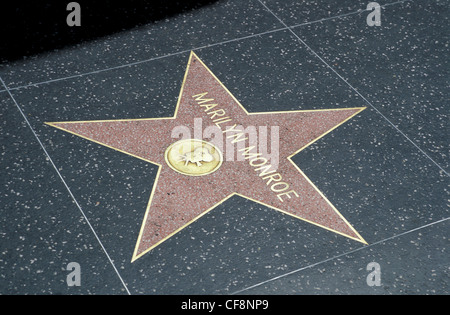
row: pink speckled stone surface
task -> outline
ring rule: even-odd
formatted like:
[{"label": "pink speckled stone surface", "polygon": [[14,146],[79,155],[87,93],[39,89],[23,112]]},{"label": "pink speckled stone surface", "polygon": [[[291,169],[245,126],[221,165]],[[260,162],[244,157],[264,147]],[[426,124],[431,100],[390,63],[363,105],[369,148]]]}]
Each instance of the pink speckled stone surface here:
[{"label": "pink speckled stone surface", "polygon": [[[159,165],[159,172],[145,215],[133,258],[136,259],[219,204],[235,193],[345,236],[363,242],[362,238],[301,171],[301,165],[295,166],[289,157],[298,151],[360,112],[362,108],[352,108],[348,109],[267,113],[248,113],[234,98],[199,59],[192,52],[176,115],[172,118],[130,120],[52,123],[50,125],[131,155]],[[207,92],[206,98],[215,99],[209,103],[219,104],[215,109],[223,109],[231,121],[221,124],[222,131],[236,124],[244,127],[279,126],[279,163],[277,172],[282,175],[282,181],[289,184],[289,190],[294,190],[298,195],[291,198],[284,197],[282,201],[248,161],[226,160],[218,170],[208,175],[195,177],[183,175],[171,169],[166,163],[164,156],[166,149],[179,139],[173,137],[172,132],[176,127],[185,126],[189,128],[194,136],[194,119],[202,118],[203,128],[214,125],[210,117],[193,96]]]}]

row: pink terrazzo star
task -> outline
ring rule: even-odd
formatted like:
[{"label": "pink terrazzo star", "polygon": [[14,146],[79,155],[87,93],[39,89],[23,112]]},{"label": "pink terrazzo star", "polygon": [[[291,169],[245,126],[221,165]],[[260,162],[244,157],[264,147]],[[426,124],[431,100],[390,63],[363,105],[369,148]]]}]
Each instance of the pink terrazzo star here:
[{"label": "pink terrazzo star", "polygon": [[[232,196],[236,194],[362,243],[366,242],[318,189],[291,160],[292,156],[354,116],[365,108],[357,108],[257,113],[248,113],[243,107],[192,51],[174,116],[169,118],[154,118],[144,119],[46,123],[49,125],[152,163],[157,164],[159,168],[133,255],[132,261],[136,260],[152,249]],[[202,176],[191,176],[179,173],[168,165],[165,154],[168,147],[179,140],[174,130],[190,130],[195,140],[205,137],[194,130],[195,119],[198,123],[200,117],[204,127],[213,125],[216,135],[221,135],[224,142],[221,148],[235,147],[234,158],[225,158],[219,168],[213,172]],[[277,148],[278,162],[273,164],[267,152],[260,153],[250,142],[249,136],[242,131],[249,127],[277,127],[279,135]],[[201,140],[217,142],[218,138]],[[222,153],[224,157],[228,156],[226,151]]]}]

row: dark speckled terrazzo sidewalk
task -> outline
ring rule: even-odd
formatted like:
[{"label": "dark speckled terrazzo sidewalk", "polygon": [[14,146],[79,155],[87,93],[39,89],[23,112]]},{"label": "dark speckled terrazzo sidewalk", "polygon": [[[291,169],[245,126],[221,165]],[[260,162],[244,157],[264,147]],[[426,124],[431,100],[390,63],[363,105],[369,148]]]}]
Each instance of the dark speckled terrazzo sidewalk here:
[{"label": "dark speckled terrazzo sidewalk", "polygon": [[[450,257],[448,252],[449,236],[449,16],[450,2],[446,0],[381,1],[381,26],[367,26],[367,1],[219,0],[129,28],[0,64],[0,129],[1,145],[0,210],[0,294],[261,294],[449,294]],[[153,188],[159,175],[159,166],[52,127],[45,122],[116,120],[173,117],[191,51],[195,53],[249,113],[328,110],[367,108],[291,157],[292,161],[363,238],[367,245],[301,220],[239,195],[233,195],[132,263],[132,257]],[[78,263],[81,269],[79,286],[69,286],[67,265],[72,262]],[[377,263],[380,268],[380,283],[368,286],[369,263]],[[63,9],[61,20],[65,23],[67,12]]]}]

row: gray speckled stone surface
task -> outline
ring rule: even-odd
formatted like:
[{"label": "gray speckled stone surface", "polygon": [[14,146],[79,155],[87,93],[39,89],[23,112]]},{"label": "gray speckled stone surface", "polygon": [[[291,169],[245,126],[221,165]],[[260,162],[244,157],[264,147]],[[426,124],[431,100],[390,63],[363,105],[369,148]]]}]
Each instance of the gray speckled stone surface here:
[{"label": "gray speckled stone surface", "polygon": [[[0,163],[2,170],[1,182],[2,192],[2,206],[0,257],[0,289],[2,294],[121,294],[126,293],[115,273],[112,266],[105,264],[103,251],[84,218],[72,200],[60,179],[53,169],[37,141],[11,99],[4,94],[0,98],[2,119],[1,130],[1,139],[2,151]],[[80,287],[68,287],[66,283],[67,271],[67,263],[84,261],[82,284]]]},{"label": "gray speckled stone surface", "polygon": [[[334,0],[308,1],[262,0],[262,2],[280,19],[289,26],[297,26],[302,24],[317,23],[323,20],[333,19],[338,19],[342,16],[351,15],[359,15],[364,21],[368,13],[365,12],[368,4],[373,1],[368,1],[340,0],[338,4]],[[393,0],[377,1],[381,6],[396,4],[403,1]]]},{"label": "gray speckled stone surface", "polygon": [[[132,30],[115,34],[70,48],[54,51],[0,66],[0,76],[9,88],[12,96],[0,86],[1,167],[0,274],[0,294],[276,294],[449,294],[448,218],[448,34],[448,1],[385,1],[382,10],[382,27],[367,27],[365,3],[325,1],[320,2],[306,1],[303,7],[296,1],[263,1],[271,13],[257,0],[245,1],[224,1]],[[231,198],[133,263],[131,258],[157,171],[156,166],[48,126],[43,122],[164,117],[173,115],[191,48],[250,112],[361,107],[369,108],[296,155],[293,160],[370,245],[365,245],[237,196]],[[366,265],[375,261],[381,266],[381,287],[368,287]],[[81,267],[81,287],[67,287],[68,262],[78,262]],[[67,189],[18,109],[16,101],[73,195]],[[307,49],[272,13],[289,26],[317,55]],[[341,77],[316,56],[323,58]],[[360,96],[343,79],[365,97]]]},{"label": "gray speckled stone surface", "polygon": [[[241,293],[254,295],[265,294],[297,294],[301,292],[305,294],[361,294],[365,295],[396,294],[414,295],[435,294],[443,295],[448,294],[448,285],[449,269],[442,266],[442,261],[448,258],[447,250],[449,222],[447,221],[433,228],[415,231],[402,236],[402,241],[391,240],[373,245],[369,248],[344,255],[324,261],[317,261],[315,265],[307,266],[288,276],[269,282],[243,292]],[[366,266],[376,261],[380,267],[380,285],[372,286],[367,285],[367,279],[370,273],[374,271],[370,266],[368,271]],[[369,276],[369,282],[373,279]]]},{"label": "gray speckled stone surface", "polygon": [[450,131],[448,123],[449,108],[447,103],[448,97],[449,75],[448,47],[449,43],[448,28],[444,21],[448,21],[449,5],[447,1],[426,1],[419,0],[405,2],[382,8],[382,27],[370,27],[365,24],[365,14],[348,16],[315,24],[297,27],[293,30],[314,50],[331,65],[359,91],[382,113],[448,172],[449,151],[448,138]]},{"label": "gray speckled stone surface", "polygon": [[168,55],[177,54],[184,51],[242,37],[279,28],[278,21],[262,7],[251,1],[231,1],[221,1],[205,7],[166,19],[122,33],[117,33],[65,50],[54,52],[43,58],[32,58],[24,62],[17,62],[0,71],[1,75],[11,88],[83,73],[121,66],[149,59],[156,59]]}]

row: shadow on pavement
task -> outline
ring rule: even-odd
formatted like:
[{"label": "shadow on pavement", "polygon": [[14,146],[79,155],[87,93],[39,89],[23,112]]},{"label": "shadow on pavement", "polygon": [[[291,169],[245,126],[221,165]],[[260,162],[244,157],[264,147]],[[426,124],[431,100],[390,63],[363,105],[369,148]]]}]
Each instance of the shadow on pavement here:
[{"label": "shadow on pavement", "polygon": [[47,51],[74,45],[104,36],[168,18],[172,16],[194,10],[206,5],[211,4],[219,0],[151,0],[147,1],[129,0],[118,1],[96,0],[76,0],[80,7],[81,26],[68,26],[66,19],[75,9],[67,10],[70,0],[62,1],[19,1],[2,4],[0,11],[0,33],[2,34],[0,44],[0,63],[19,60],[26,56],[30,56]]}]

